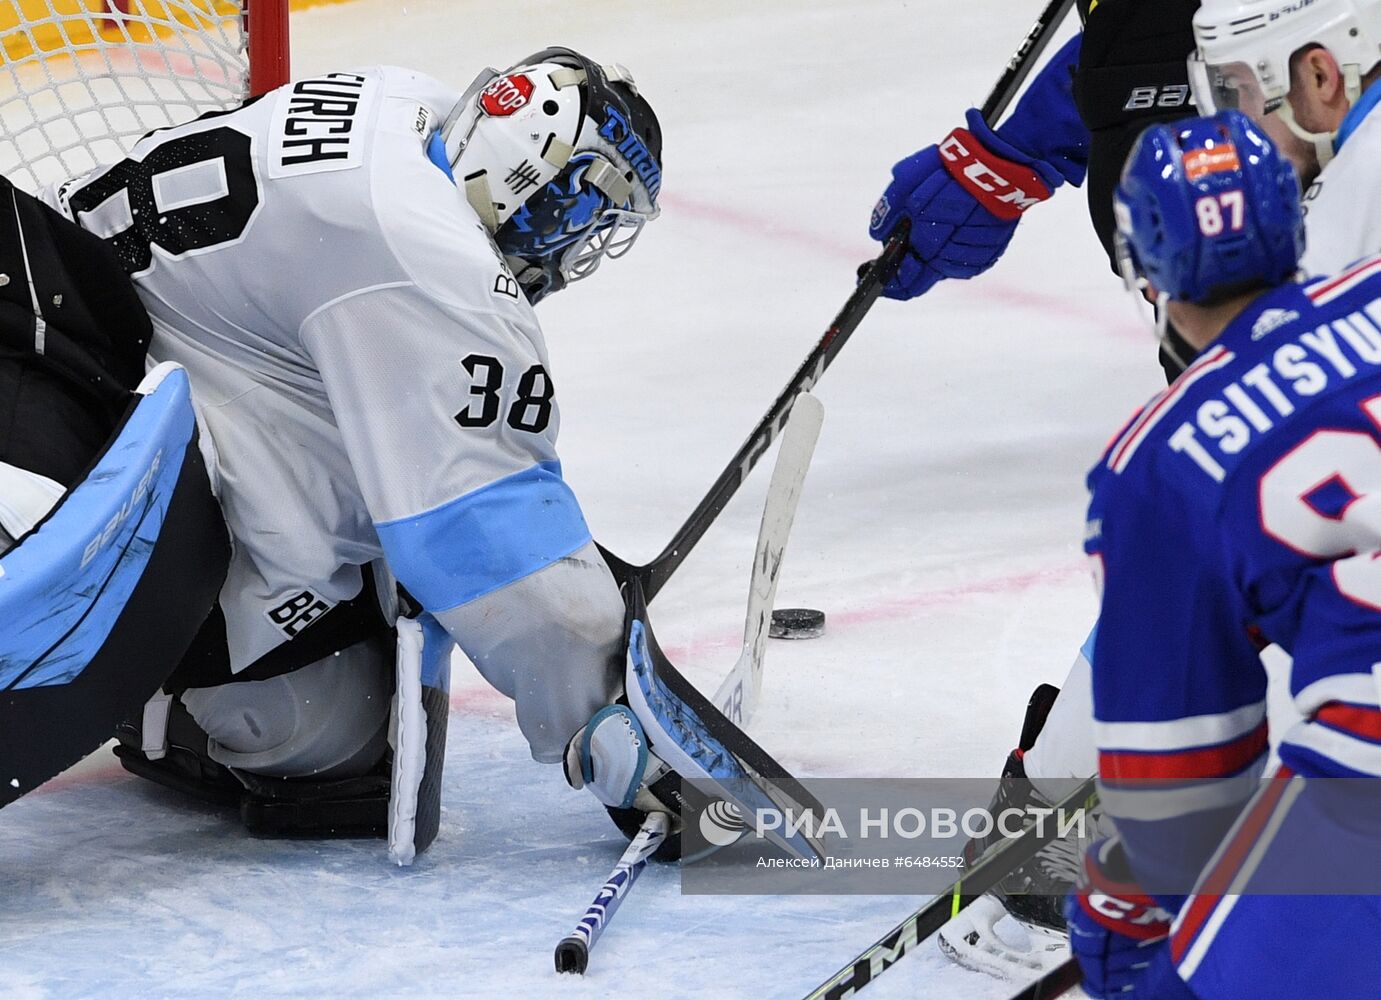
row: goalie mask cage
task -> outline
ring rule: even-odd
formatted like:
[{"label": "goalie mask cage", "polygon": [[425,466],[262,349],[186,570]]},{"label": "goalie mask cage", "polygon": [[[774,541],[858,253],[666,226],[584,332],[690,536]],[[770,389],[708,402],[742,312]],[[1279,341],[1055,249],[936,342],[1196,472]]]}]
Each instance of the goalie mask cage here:
[{"label": "goalie mask cage", "polygon": [[288,0],[0,0],[0,172],[26,191],[120,160],[140,137],[151,130],[183,123],[209,111],[225,110],[288,80]]}]

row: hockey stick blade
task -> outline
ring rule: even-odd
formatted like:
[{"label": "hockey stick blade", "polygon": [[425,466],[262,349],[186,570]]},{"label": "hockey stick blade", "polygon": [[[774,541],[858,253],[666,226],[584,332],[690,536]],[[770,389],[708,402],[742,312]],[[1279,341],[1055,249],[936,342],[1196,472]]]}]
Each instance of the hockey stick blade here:
[{"label": "hockey stick blade", "polygon": [[556,972],[583,975],[588,966],[589,953],[618,909],[623,899],[646,867],[651,856],[663,843],[670,828],[670,818],[663,812],[650,813],[571,934],[567,935],[556,947],[554,956]]},{"label": "hockey stick blade", "polygon": [[[1019,865],[1029,860],[1045,845],[1056,839],[1058,823],[1048,822],[1028,825],[1020,834],[994,845],[951,887],[914,912],[833,976],[807,995],[806,1000],[836,1000],[853,995],[929,938],[962,909],[993,888]],[[1095,778],[1088,778],[1054,806],[1055,814],[1090,809],[1096,800]]]},{"label": "hockey stick blade", "polygon": [[[714,701],[722,705],[732,692],[739,714],[729,717],[737,722],[750,715],[757,701],[767,629],[783,554],[805,477],[823,419],[823,407],[815,397],[804,394],[785,432],[765,502],[750,587],[743,655],[717,692]],[[650,814],[573,932],[558,944],[554,956],[557,972],[583,974],[588,966],[589,953],[623,899],[667,835],[671,822],[666,814]]]},{"label": "hockey stick blade", "polygon": [[823,406],[815,396],[803,392],[797,398],[781,442],[764,504],[751,577],[742,651],[737,662],[716,691],[712,701],[732,721],[741,726],[750,721],[760,699],[767,639],[783,557],[805,479],[823,421]]},{"label": "hockey stick blade", "polygon": [[[652,630],[640,585],[636,579],[630,583],[626,688],[630,705],[649,733],[650,749],[685,780],[701,787],[701,792],[731,801],[744,816],[753,815],[759,808],[824,815],[824,806],[798,780],[727,717],[680,673],[661,649]],[[797,857],[824,857],[818,838],[805,831],[784,832],[773,829],[764,831],[766,838]]]}]

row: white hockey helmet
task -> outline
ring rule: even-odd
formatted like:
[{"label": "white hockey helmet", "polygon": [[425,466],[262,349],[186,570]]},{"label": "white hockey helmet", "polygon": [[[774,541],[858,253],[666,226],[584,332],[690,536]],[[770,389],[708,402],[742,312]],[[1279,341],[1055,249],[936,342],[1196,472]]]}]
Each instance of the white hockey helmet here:
[{"label": "white hockey helmet", "polygon": [[1279,113],[1293,133],[1317,148],[1321,167],[1333,156],[1333,133],[1310,133],[1298,125],[1286,97],[1290,89],[1290,57],[1305,46],[1316,44],[1329,51],[1343,70],[1348,101],[1354,104],[1361,92],[1361,78],[1381,60],[1381,0],[1204,0],[1192,20],[1197,49],[1189,58],[1189,75],[1200,115],[1235,107],[1260,120],[1269,113]]},{"label": "white hockey helmet", "polygon": [[507,259],[531,302],[593,272],[604,257],[619,257],[629,249],[646,222],[656,217],[661,177],[661,137],[658,122],[625,68],[617,65],[599,66],[570,49],[548,48],[503,72],[488,70],[473,83],[441,130],[447,156],[458,184]]}]

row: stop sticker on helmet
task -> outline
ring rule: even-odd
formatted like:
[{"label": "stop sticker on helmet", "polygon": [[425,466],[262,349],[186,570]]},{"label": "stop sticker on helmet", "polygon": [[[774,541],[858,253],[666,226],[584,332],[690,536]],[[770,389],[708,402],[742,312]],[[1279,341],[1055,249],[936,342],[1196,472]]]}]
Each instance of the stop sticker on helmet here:
[{"label": "stop sticker on helmet", "polygon": [[484,89],[480,97],[480,107],[489,117],[508,117],[526,106],[535,88],[530,78],[521,74],[512,74],[497,78]]}]

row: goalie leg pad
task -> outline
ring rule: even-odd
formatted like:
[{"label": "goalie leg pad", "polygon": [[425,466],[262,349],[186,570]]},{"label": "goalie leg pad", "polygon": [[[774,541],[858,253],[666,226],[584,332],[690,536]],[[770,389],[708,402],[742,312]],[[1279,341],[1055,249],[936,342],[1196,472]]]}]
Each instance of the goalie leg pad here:
[{"label": "goalie leg pad", "polygon": [[0,600],[0,720],[0,807],[18,797],[96,749],[157,690],[175,667],[217,597],[230,558],[226,532],[199,448],[186,373],[163,364],[146,376],[121,423],[87,473],[40,523],[2,556],[5,585]]},{"label": "goalie leg pad", "polygon": [[410,865],[433,841],[439,831],[441,807],[440,802],[449,712],[450,664],[454,642],[447,631],[431,615],[423,613],[419,618],[398,620],[397,683],[393,709],[394,758],[388,822],[388,850],[390,859],[401,866]]}]

